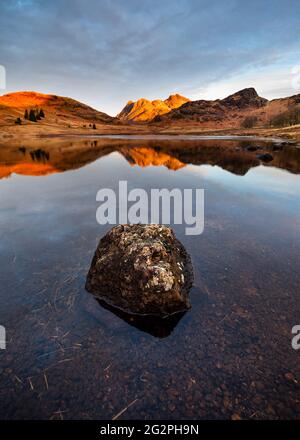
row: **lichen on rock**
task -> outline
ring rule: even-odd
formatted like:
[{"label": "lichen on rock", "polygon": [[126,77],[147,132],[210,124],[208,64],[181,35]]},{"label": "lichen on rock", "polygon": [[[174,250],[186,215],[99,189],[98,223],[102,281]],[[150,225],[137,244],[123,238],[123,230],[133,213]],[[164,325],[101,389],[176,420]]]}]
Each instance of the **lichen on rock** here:
[{"label": "lichen on rock", "polygon": [[181,312],[190,308],[190,304],[188,292],[193,282],[193,272],[190,258],[182,244],[177,240],[171,228],[163,225],[152,224],[148,225],[135,224],[137,225],[119,225],[113,228],[101,239],[93,259],[86,281],[86,289],[102,300],[129,313],[151,315],[167,316],[177,312]]}]

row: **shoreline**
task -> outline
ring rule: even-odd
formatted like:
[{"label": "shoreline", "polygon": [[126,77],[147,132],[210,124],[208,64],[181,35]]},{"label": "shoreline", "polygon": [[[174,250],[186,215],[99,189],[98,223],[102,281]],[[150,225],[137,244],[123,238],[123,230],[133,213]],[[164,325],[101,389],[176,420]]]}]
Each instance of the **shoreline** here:
[{"label": "shoreline", "polygon": [[72,138],[87,138],[144,139],[155,138],[160,139],[167,138],[171,139],[173,138],[186,140],[190,138],[194,140],[201,139],[238,139],[242,140],[253,139],[260,141],[266,139],[276,142],[287,142],[292,145],[300,145],[300,127],[298,126],[281,129],[262,129],[245,130],[237,129],[205,130],[194,127],[176,127],[175,130],[171,127],[167,128],[156,127],[152,129],[148,126],[137,126],[133,128],[132,126],[123,127],[119,130],[111,126],[102,126],[100,129],[87,133],[86,131],[73,129],[61,130],[30,130],[24,127],[13,127],[14,131],[7,130],[0,132],[0,142],[4,144],[13,141],[22,141],[30,139]]},{"label": "shoreline", "polygon": [[99,134],[89,135],[83,134],[72,134],[50,135],[42,135],[37,138],[44,139],[53,139],[58,138],[65,139],[69,138],[84,139],[120,139],[127,140],[125,139],[142,140],[149,140],[153,139],[164,140],[170,140],[175,139],[179,141],[181,140],[185,141],[192,140],[190,141],[201,140],[247,140],[266,141],[282,143],[286,143],[290,145],[295,145],[296,141],[281,137],[262,136],[254,135],[217,135],[213,134],[209,135],[197,134],[166,134],[168,133],[160,134],[156,133],[150,134],[133,134],[123,133],[117,134],[114,133],[110,134]]}]

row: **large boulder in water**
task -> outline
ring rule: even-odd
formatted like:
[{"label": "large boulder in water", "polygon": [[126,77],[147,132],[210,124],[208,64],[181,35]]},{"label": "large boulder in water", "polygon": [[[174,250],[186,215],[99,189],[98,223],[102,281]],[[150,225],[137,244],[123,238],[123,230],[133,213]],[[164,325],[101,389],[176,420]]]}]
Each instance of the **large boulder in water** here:
[{"label": "large boulder in water", "polygon": [[101,239],[93,259],[86,281],[86,289],[109,304],[129,313],[138,314],[166,316],[177,312],[181,312],[191,308],[188,294],[193,282],[193,272],[190,258],[182,244],[177,240],[171,228],[166,226],[154,224],[146,225],[136,225],[121,225],[114,227]]}]

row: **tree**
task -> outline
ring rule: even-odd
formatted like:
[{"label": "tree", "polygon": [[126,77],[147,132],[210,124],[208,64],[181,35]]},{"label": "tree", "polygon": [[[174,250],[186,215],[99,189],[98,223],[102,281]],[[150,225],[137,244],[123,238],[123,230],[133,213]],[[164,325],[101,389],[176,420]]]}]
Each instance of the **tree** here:
[{"label": "tree", "polygon": [[29,119],[28,111],[26,108],[24,115],[24,119],[28,119],[27,120]]},{"label": "tree", "polygon": [[36,115],[35,116],[35,111],[32,109],[30,109],[29,116],[29,120],[33,122],[37,122]]},{"label": "tree", "polygon": [[20,125],[22,124],[21,118],[19,117],[17,117],[15,121],[15,124]]},{"label": "tree", "polygon": [[243,128],[253,128],[257,122],[257,117],[255,116],[248,116],[243,120],[242,124],[241,124]]},{"label": "tree", "polygon": [[273,127],[284,127],[296,125],[300,124],[300,109],[295,106],[288,109],[288,110],[277,115],[270,120],[270,126]]}]

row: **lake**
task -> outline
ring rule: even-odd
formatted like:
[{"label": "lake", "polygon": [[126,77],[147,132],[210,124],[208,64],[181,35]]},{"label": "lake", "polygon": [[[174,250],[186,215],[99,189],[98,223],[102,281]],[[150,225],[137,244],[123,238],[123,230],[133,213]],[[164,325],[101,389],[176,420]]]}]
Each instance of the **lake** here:
[{"label": "lake", "polygon": [[[292,348],[292,327],[300,323],[300,149],[278,141],[259,139],[176,137],[115,137],[43,139],[0,145],[0,290],[0,324],[6,328],[6,350],[0,350],[0,419],[155,419],[300,418],[300,351]],[[106,307],[84,289],[86,276],[99,240],[112,226],[96,223],[96,193],[101,187],[117,190],[120,179],[128,181],[128,189],[143,188],[148,192],[153,188],[202,188],[205,195],[205,225],[202,235],[190,236],[185,234],[185,225],[170,225],[191,256],[194,265],[195,283],[190,292],[192,310],[162,322],[154,318],[140,319]],[[272,160],[258,158],[262,154],[271,154]]]}]

